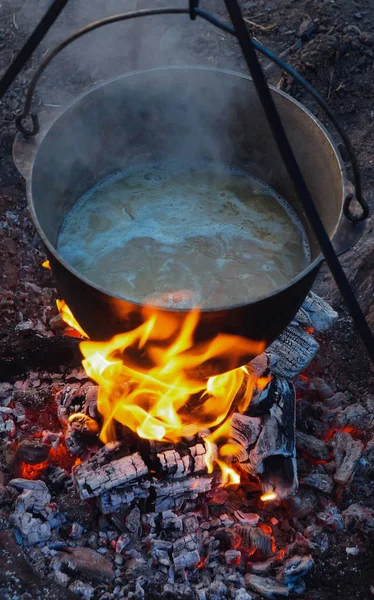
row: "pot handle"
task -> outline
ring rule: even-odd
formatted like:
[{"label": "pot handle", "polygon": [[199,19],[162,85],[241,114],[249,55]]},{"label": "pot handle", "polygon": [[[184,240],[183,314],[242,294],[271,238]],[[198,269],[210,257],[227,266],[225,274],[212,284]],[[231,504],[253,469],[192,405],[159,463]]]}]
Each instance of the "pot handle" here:
[{"label": "pot handle", "polygon": [[[31,114],[31,104],[36,85],[41,75],[52,60],[66,47],[72,42],[88,33],[108,24],[145,16],[171,14],[189,14],[192,19],[198,16],[229,34],[236,36],[236,31],[232,28],[198,7],[198,0],[190,0],[189,8],[185,9],[179,8],[170,8],[148,9],[114,15],[89,24],[76,31],[55,47],[45,58],[39,66],[32,78],[26,94],[24,108],[21,114],[16,117],[16,126],[24,138],[35,136],[39,131],[39,122],[36,114]],[[355,153],[348,136],[342,128],[331,109],[318,92],[300,75],[289,65],[271,51],[257,41],[251,40],[254,47],[288,73],[313,97],[322,108],[339,134],[347,152],[352,168],[354,179],[356,199],[361,209],[360,214],[352,210],[353,196],[348,195],[345,200],[343,210],[346,217],[353,223],[358,223],[367,219],[369,212],[369,207],[362,194],[361,177]],[[31,128],[24,125],[27,117],[31,118]]]},{"label": "pot handle", "polygon": [[351,182],[347,181],[346,186],[348,190],[343,207],[343,215],[339,222],[337,230],[332,241],[335,252],[337,256],[340,256],[353,248],[361,238],[366,228],[367,222],[366,220],[360,220],[356,221],[346,217],[344,207],[348,206],[349,209],[353,203],[357,201],[354,191],[354,187]]}]

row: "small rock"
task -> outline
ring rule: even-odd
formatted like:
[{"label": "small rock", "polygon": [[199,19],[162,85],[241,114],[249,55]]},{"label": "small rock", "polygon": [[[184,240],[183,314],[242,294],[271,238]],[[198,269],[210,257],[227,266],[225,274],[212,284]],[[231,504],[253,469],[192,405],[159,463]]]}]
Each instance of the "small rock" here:
[{"label": "small rock", "polygon": [[309,18],[302,21],[302,22],[299,28],[298,33],[298,37],[303,38],[307,38],[315,31],[316,27],[315,23],[310,19]]}]

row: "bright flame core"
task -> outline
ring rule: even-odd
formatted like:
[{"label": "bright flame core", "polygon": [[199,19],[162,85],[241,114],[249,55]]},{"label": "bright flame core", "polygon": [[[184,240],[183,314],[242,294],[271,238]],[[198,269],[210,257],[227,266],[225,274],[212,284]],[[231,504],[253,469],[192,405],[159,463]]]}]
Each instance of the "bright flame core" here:
[{"label": "bright flame core", "polygon": [[[117,335],[107,342],[84,341],[80,345],[84,359],[82,363],[89,377],[99,384],[98,409],[104,419],[100,438],[105,443],[115,439],[115,421],[123,424],[145,439],[177,442],[183,437],[189,437],[208,429],[205,440],[208,448],[206,459],[211,473],[215,462],[222,468],[222,484],[240,483],[240,476],[226,464],[224,459],[235,454],[235,448],[230,439],[230,428],[227,419],[233,411],[244,412],[249,405],[256,380],[246,367],[234,368],[250,355],[259,354],[264,350],[264,343],[249,341],[241,337],[221,334],[208,343],[195,343],[193,337],[199,318],[199,311],[192,311],[187,314],[181,328],[180,321],[170,314],[150,313],[143,324],[131,332]],[[225,365],[228,371],[207,379],[202,373],[208,361]],[[217,451],[216,442],[223,452]]]}]

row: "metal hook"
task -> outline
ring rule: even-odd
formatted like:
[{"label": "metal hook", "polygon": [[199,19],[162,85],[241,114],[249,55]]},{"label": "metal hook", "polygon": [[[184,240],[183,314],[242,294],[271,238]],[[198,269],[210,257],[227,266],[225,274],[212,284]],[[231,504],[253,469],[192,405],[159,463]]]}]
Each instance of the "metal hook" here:
[{"label": "metal hook", "polygon": [[189,11],[191,21],[196,19],[196,14],[195,9],[198,8],[199,2],[199,0],[189,0]]}]

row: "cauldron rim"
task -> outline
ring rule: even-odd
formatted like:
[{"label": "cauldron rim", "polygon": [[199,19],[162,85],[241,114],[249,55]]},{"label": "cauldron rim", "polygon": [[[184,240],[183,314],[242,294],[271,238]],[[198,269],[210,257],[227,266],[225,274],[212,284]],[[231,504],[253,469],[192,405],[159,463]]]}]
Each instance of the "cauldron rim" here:
[{"label": "cauldron rim", "polygon": [[[35,144],[32,157],[26,177],[27,202],[30,213],[38,234],[49,253],[74,276],[96,291],[109,297],[115,301],[124,301],[140,308],[156,309],[162,312],[178,314],[187,314],[192,310],[197,310],[203,314],[211,314],[238,309],[257,304],[274,297],[290,288],[303,279],[320,265],[325,260],[321,253],[304,269],[285,285],[278,287],[272,292],[259,297],[252,301],[244,300],[240,303],[214,308],[202,308],[198,306],[187,308],[172,308],[137,302],[122,296],[115,295],[108,290],[91,281],[70,265],[59,253],[47,237],[42,228],[38,219],[32,198],[33,178],[33,171],[39,150],[44,139],[57,121],[70,110],[74,108],[82,100],[103,87],[132,76],[143,75],[153,72],[174,70],[178,71],[187,70],[196,71],[196,70],[213,72],[235,76],[253,82],[252,78],[248,75],[233,70],[205,66],[181,65],[168,65],[159,67],[128,72],[106,80],[88,89],[58,111],[54,112],[53,117],[48,120],[45,126],[37,137],[37,141],[33,140],[30,144]],[[342,201],[338,218],[330,239],[332,240],[336,234],[343,216],[343,201],[347,193],[346,174],[343,162],[336,148],[332,137],[325,127],[310,110],[291,96],[269,84],[271,91],[283,97],[305,113],[324,134],[330,146],[331,150],[340,170],[342,186]]]}]

